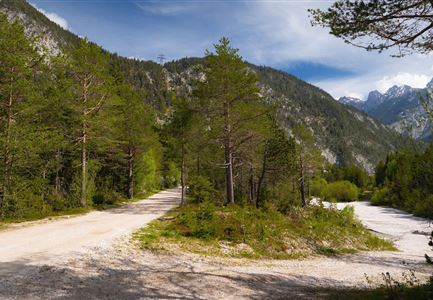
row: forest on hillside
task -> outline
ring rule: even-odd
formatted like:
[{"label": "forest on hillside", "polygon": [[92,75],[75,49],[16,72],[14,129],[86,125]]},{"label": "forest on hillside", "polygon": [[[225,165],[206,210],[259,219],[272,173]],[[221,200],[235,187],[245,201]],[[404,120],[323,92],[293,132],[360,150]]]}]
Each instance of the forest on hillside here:
[{"label": "forest on hillside", "polygon": [[276,109],[260,96],[257,74],[246,65],[226,38],[216,45],[216,53],[208,52],[204,63],[194,67],[205,75],[206,80],[194,80],[190,91],[163,95],[171,100],[164,109],[149,101],[157,90],[155,86],[146,94],[125,79],[123,59],[108,54],[98,46],[83,39],[77,47],[56,57],[45,56],[34,39],[27,37],[19,21],[11,21],[1,16],[1,35],[7,38],[1,40],[1,91],[3,102],[1,108],[1,157],[0,206],[2,219],[18,219],[35,218],[72,209],[114,204],[124,199],[143,196],[155,190],[181,185],[193,201],[211,200],[220,203],[250,203],[259,208],[269,200],[282,209],[292,205],[306,206],[312,194],[313,181],[324,171],[325,161],[316,145],[311,131],[299,123],[293,129],[296,139],[280,128],[276,118]]},{"label": "forest on hillside", "polygon": [[[384,188],[393,178],[390,174],[385,182],[377,173],[375,181],[366,172],[352,164],[350,159],[334,167],[326,161],[311,130],[302,124],[303,120],[286,118],[291,128],[291,136],[282,124],[279,103],[262,96],[261,84],[279,82],[277,91],[283,94],[288,90],[305,100],[317,91],[307,87],[302,95],[291,81],[285,81],[288,75],[253,67],[245,62],[225,37],[215,47],[215,52],[206,52],[205,59],[187,59],[166,64],[166,69],[176,75],[188,70],[193,73],[187,85],[180,85],[174,90],[167,89],[164,83],[164,70],[157,64],[125,59],[108,53],[95,44],[81,39],[78,46],[54,57],[45,55],[35,39],[27,36],[18,20],[10,21],[2,15],[1,34],[7,38],[2,40],[1,91],[3,102],[1,108],[1,155],[0,206],[2,219],[19,219],[36,218],[55,213],[96,206],[113,205],[123,200],[143,196],[160,189],[182,185],[182,202],[188,190],[188,199],[197,202],[213,201],[220,204],[237,203],[263,207],[269,202],[283,212],[295,206],[307,206],[313,195],[329,201],[355,201],[360,198],[368,200],[369,191],[375,190],[374,199],[389,191]],[[338,126],[331,130],[336,134],[319,139],[335,139],[332,143],[339,147],[347,147],[338,137],[341,132]],[[154,74],[159,73],[160,80],[149,82],[147,73],[141,73],[143,62]],[[315,97],[309,110],[328,110]],[[342,111],[336,104],[328,113]],[[357,130],[346,125],[345,130]]]},{"label": "forest on hillside", "polygon": [[148,193],[153,190],[175,185],[179,173],[169,159],[162,159],[165,155],[157,133],[155,111],[126,83],[117,66],[101,48],[85,40],[73,51],[54,57],[43,56],[43,49],[38,49],[34,40],[26,36],[22,27],[18,21],[10,21],[2,14],[0,30],[1,73],[0,92],[2,96],[1,115],[1,153],[0,214],[3,219],[33,218],[78,207],[108,203],[112,204],[122,198]]}]

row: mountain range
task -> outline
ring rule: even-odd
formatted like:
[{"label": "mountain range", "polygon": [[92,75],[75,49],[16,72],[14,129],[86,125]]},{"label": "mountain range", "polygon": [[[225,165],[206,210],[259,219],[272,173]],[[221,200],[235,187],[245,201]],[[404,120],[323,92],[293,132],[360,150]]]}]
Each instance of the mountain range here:
[{"label": "mountain range", "polygon": [[407,85],[399,86],[394,85],[383,94],[376,90],[372,91],[368,94],[367,100],[364,101],[360,99],[351,97],[342,97],[338,99],[338,102],[354,107],[365,112],[390,127],[401,133],[408,134],[417,139],[430,142],[433,138],[433,125],[427,116],[427,113],[422,104],[422,100],[427,98],[433,90],[433,79],[423,88],[414,88]]},{"label": "mountain range", "polygon": [[[371,172],[379,161],[385,158],[388,152],[396,149],[400,140],[397,134],[392,130],[366,113],[347,105],[342,104],[334,100],[328,93],[289,74],[273,68],[249,64],[250,68],[258,74],[262,94],[268,103],[276,107],[280,125],[285,129],[288,134],[292,134],[291,128],[297,124],[302,123],[312,131],[317,145],[326,159],[331,163],[342,165],[356,164]],[[118,63],[126,79],[142,96],[144,101],[149,103],[163,114],[166,109],[170,107],[173,94],[186,94],[191,88],[191,82],[199,76],[195,71],[195,66],[202,63],[202,58],[186,58],[166,63],[162,65],[155,62],[127,58],[111,53],[111,61]],[[36,9],[24,0],[0,0],[0,11],[4,12],[11,20],[16,18],[24,25],[27,35],[42,37],[38,40],[50,55],[68,51],[77,45],[80,38],[76,35],[64,29],[52,22]],[[384,102],[378,94],[378,102]]]}]

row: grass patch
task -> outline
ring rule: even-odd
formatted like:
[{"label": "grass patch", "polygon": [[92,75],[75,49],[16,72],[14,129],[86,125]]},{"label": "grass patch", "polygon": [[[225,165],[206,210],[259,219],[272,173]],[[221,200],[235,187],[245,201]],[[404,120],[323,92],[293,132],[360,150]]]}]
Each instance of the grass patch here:
[{"label": "grass patch", "polygon": [[[78,215],[87,213],[95,209],[92,207],[78,207],[76,208],[71,208],[60,211],[50,211],[43,213],[38,213],[26,215],[25,217],[15,218],[11,219],[7,218],[2,221],[3,222],[3,226],[7,227],[8,224],[26,222],[40,220],[46,218],[56,217],[68,215]],[[0,224],[0,229],[2,228]]]},{"label": "grass patch", "polygon": [[304,209],[293,209],[288,215],[284,215],[271,207],[260,209],[253,207],[232,205],[225,207],[218,207],[209,202],[200,204],[190,204],[173,210],[161,218],[152,222],[146,227],[135,232],[133,238],[139,241],[142,248],[153,250],[182,251],[210,255],[236,257],[284,259],[304,257],[312,254],[333,255],[344,253],[353,253],[360,250],[395,250],[393,244],[374,235],[362,226],[360,222],[355,219],[353,209],[349,207],[342,210],[324,208],[315,206]]},{"label": "grass patch", "polygon": [[431,277],[429,281],[425,283],[421,283],[415,275],[415,271],[409,271],[402,274],[402,278],[398,281],[388,273],[383,273],[382,278],[378,281],[372,281],[367,277],[366,279],[371,287],[368,289],[351,289],[331,290],[327,299],[373,300],[386,299],[394,300],[407,299],[428,300],[433,299],[433,277]]},{"label": "grass patch", "polygon": [[9,224],[26,222],[39,220],[47,218],[57,217],[71,215],[79,215],[88,213],[95,210],[101,211],[118,207],[145,199],[159,192],[161,190],[153,190],[145,193],[141,193],[137,196],[130,200],[120,197],[116,197],[110,202],[93,203],[91,206],[81,207],[68,208],[56,211],[52,210],[36,211],[29,213],[22,217],[6,218],[0,221],[0,230],[3,230],[7,228]]}]

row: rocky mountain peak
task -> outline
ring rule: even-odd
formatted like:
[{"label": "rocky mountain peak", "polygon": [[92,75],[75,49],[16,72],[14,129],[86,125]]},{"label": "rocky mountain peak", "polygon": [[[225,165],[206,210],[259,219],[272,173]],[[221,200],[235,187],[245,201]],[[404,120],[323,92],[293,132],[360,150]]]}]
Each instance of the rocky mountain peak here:
[{"label": "rocky mountain peak", "polygon": [[407,93],[412,91],[413,88],[407,85],[399,86],[395,85],[388,89],[384,95],[385,96],[388,98],[392,98],[399,97]]},{"label": "rocky mountain peak", "polygon": [[431,89],[433,89],[433,77],[428,84],[427,83],[426,88]]}]

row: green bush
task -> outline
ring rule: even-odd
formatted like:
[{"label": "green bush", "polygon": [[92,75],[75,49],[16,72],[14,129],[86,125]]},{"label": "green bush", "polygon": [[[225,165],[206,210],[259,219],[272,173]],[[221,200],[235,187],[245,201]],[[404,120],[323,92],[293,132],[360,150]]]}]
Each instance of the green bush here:
[{"label": "green bush", "polygon": [[422,201],[418,200],[415,206],[414,213],[416,215],[423,217],[432,218],[433,216],[433,195],[431,195]]},{"label": "green bush", "polygon": [[326,186],[324,193],[324,197],[326,201],[335,202],[350,202],[358,200],[358,189],[355,185],[348,181],[337,181],[331,183]]},{"label": "green bush", "polygon": [[185,236],[190,236],[198,238],[205,239],[214,238],[216,234],[216,229],[217,227],[215,223],[216,220],[215,215],[216,208],[214,204],[210,202],[204,202],[197,206],[191,206],[187,209],[182,210],[179,216],[179,223],[181,230],[181,234]]},{"label": "green bush", "polygon": [[163,183],[161,179],[160,169],[159,168],[161,159],[160,155],[157,150],[151,149],[146,152],[139,158],[137,162],[135,174],[136,194],[146,194],[151,191],[156,190],[162,187]]},{"label": "green bush", "polygon": [[[313,206],[306,208],[293,207],[289,214],[285,215],[276,210],[273,206],[267,202],[262,209],[251,205],[238,205],[218,206],[211,202],[204,202],[197,204],[190,203],[174,210],[170,218],[152,222],[147,228],[143,228],[135,237],[142,241],[142,246],[148,249],[164,249],[166,244],[177,243],[183,250],[199,253],[225,255],[229,252],[222,251],[221,245],[234,256],[246,257],[253,257],[286,258],[304,256],[310,253],[332,254],[352,252],[356,250],[392,250],[392,244],[383,240],[372,234],[357,221],[352,207],[347,207],[342,210]],[[238,252],[238,246],[245,250]]]},{"label": "green bush", "polygon": [[313,181],[310,188],[311,195],[314,196],[322,198],[326,189],[328,183],[327,182],[324,178],[317,178],[313,180]]},{"label": "green bush", "polygon": [[44,198],[39,195],[34,194],[33,191],[25,190],[18,193],[11,195],[7,200],[5,204],[5,210],[4,208],[6,218],[9,218],[19,220],[28,220],[40,218],[46,215],[53,210],[52,209],[51,206],[45,203]]},{"label": "green bush", "polygon": [[53,211],[58,212],[62,211],[67,209],[68,207],[67,199],[62,195],[57,192],[53,187],[48,193],[46,197],[46,200],[47,204],[51,206]]},{"label": "green bush", "polygon": [[384,205],[389,204],[389,202],[390,192],[388,188],[385,187],[380,189],[375,190],[371,198],[371,204],[376,205]]},{"label": "green bush", "polygon": [[192,178],[189,182],[188,194],[195,203],[199,203],[214,200],[216,200],[211,198],[216,195],[217,192],[208,178],[201,176],[197,176]]},{"label": "green bush", "polygon": [[110,191],[99,191],[92,197],[92,201],[94,205],[98,206],[105,205],[113,205],[119,202],[123,199],[122,195],[112,190],[108,190]]}]

